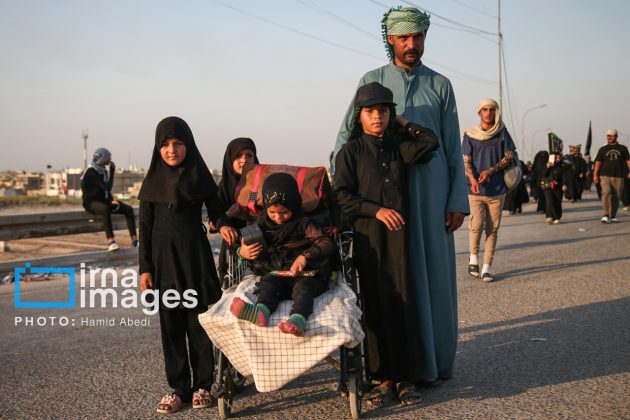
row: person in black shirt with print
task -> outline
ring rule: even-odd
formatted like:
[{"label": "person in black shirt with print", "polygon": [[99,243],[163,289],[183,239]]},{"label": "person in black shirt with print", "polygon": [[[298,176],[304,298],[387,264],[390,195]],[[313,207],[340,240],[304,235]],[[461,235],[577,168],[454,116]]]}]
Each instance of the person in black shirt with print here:
[{"label": "person in black shirt with print", "polygon": [[595,164],[593,180],[596,184],[600,182],[602,193],[601,199],[604,215],[601,219],[601,223],[613,223],[618,221],[616,216],[619,205],[619,201],[623,194],[624,178],[630,177],[630,154],[627,147],[618,143],[617,140],[618,134],[616,129],[609,129],[607,132],[607,144],[599,150],[595,159]]}]

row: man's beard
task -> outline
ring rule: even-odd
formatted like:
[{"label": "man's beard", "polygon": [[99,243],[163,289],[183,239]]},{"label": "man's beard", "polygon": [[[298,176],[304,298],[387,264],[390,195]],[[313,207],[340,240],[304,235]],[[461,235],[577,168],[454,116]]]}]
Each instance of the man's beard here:
[{"label": "man's beard", "polygon": [[423,54],[423,49],[409,49],[404,51],[402,55],[398,58],[401,62],[409,66],[413,67],[420,63],[420,60]]}]

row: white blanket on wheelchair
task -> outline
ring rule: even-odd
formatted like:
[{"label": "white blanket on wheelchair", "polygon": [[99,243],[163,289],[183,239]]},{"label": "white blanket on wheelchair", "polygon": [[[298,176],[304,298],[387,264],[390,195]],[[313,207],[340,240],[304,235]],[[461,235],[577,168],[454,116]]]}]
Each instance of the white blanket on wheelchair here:
[{"label": "white blanket on wheelchair", "polygon": [[298,337],[281,332],[275,325],[288,318],[292,302],[289,300],[281,302],[276,311],[271,315],[269,326],[263,328],[234,317],[229,310],[232,299],[237,296],[251,303],[256,302],[255,285],[259,278],[255,276],[246,276],[240,284],[225,291],[221,299],[206,312],[199,316],[200,322],[212,341],[227,357],[240,373],[246,376],[253,376],[258,391],[265,392],[276,390],[307,371],[341,346],[353,347],[359,344],[364,337],[360,321],[361,312],[356,303],[356,295],[346,283],[340,280],[326,292],[315,299],[313,314],[308,319],[304,337]]}]

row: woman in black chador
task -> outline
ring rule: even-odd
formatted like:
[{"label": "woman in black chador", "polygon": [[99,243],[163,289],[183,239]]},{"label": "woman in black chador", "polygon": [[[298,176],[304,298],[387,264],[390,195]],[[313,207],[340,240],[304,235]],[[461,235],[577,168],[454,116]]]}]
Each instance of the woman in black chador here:
[{"label": "woman in black chador", "polygon": [[353,218],[354,234],[354,260],[358,269],[361,291],[365,301],[365,313],[367,328],[367,368],[373,379],[381,380],[381,385],[374,388],[367,401],[378,408],[387,405],[397,395],[403,405],[419,402],[419,396],[413,385],[423,379],[422,350],[417,313],[418,302],[408,272],[406,220],[408,208],[408,166],[428,161],[438,146],[435,135],[429,130],[396,116],[391,91],[374,81],[359,88],[355,98],[355,126],[351,132],[350,141],[343,146],[336,159],[334,181],[335,195],[344,216]]},{"label": "woman in black chador", "polygon": [[[541,179],[541,186],[545,196],[546,206],[545,212],[546,214],[546,223],[551,224],[559,224],[562,216],[562,202],[563,192],[567,191],[566,178],[566,168],[562,161],[562,157],[560,153],[550,154],[550,160],[547,164]],[[553,162],[551,162],[551,157],[553,157]]]},{"label": "woman in black chador", "polygon": [[506,195],[505,201],[503,209],[508,211],[512,214],[518,213],[522,213],[522,205],[529,201],[529,196],[526,187],[526,183],[525,179],[529,179],[529,173],[526,164],[522,161],[519,160],[523,176],[523,179],[513,190],[509,191]]},{"label": "woman in black chador", "polygon": [[[212,253],[202,221],[202,206],[205,202],[210,220],[217,224],[221,209],[217,196],[217,187],[197,148],[191,131],[186,122],[177,117],[167,117],[158,124],[150,167],[140,190],[140,256],[141,290],[153,289],[159,291],[160,306],[159,311],[162,342],[166,374],[169,386],[173,389],[172,394],[165,396],[158,405],[158,413],[169,413],[179,410],[183,403],[192,401],[192,408],[204,408],[212,405],[213,400],[208,391],[213,381],[213,350],[211,342],[198,321],[198,315],[203,312],[220,298],[221,292]],[[176,292],[179,296],[179,303],[173,308],[164,304],[162,298],[167,290],[170,296]]]},{"label": "woman in black chador", "polygon": [[[247,164],[259,163],[257,156],[255,142],[249,138],[236,138],[229,143],[226,149],[223,161],[222,176],[218,186],[218,197],[224,212],[228,210],[236,201],[235,196],[236,188],[242,174],[243,166]],[[246,225],[245,221],[234,218],[227,218],[225,215],[222,220],[225,224],[220,231],[223,240],[221,247],[218,264],[219,274],[221,281],[226,277],[228,265],[226,252],[228,247],[237,246],[239,243],[237,239],[239,235],[238,231]]]},{"label": "woman in black chador", "polygon": [[537,200],[537,205],[536,212],[546,212],[546,202],[545,195],[541,187],[540,181],[541,181],[545,171],[547,162],[550,154],[546,151],[539,151],[535,156],[532,171],[530,175],[531,189],[531,196]]}]

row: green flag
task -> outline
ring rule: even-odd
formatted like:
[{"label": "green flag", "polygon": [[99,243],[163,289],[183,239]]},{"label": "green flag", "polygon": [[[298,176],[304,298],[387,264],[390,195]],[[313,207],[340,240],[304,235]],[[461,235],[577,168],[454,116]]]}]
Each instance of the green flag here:
[{"label": "green flag", "polygon": [[586,156],[590,156],[590,151],[592,143],[592,136],[591,121],[589,121],[589,126],[586,143],[585,150],[585,154]]},{"label": "green flag", "polygon": [[563,145],[563,141],[554,133],[550,131],[548,132],[549,148],[549,153],[562,153]]}]

